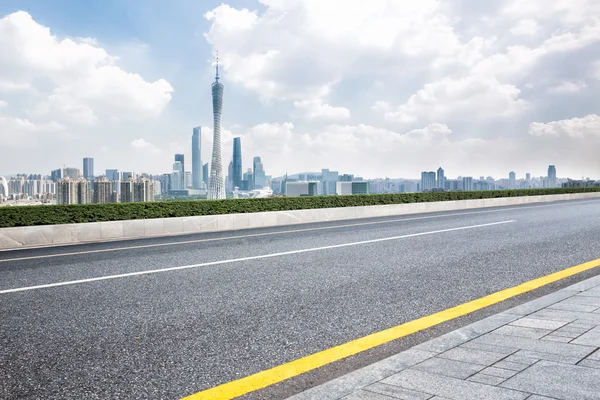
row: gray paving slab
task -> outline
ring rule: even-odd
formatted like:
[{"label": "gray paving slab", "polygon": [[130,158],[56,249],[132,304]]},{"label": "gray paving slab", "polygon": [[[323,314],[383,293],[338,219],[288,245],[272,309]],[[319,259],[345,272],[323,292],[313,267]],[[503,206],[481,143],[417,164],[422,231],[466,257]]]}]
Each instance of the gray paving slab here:
[{"label": "gray paving slab", "polygon": [[[521,357],[531,358],[539,360],[544,360],[557,362],[567,364],[576,364],[584,358],[584,357],[567,356],[541,352],[526,350],[521,350],[514,354]],[[551,344],[560,344],[553,342],[545,342]]]},{"label": "gray paving slab", "polygon": [[531,316],[542,319],[547,319],[555,321],[569,321],[567,322],[579,321],[591,323],[596,325],[600,325],[600,314],[571,311],[555,310],[546,308],[535,313]]},{"label": "gray paving slab", "polygon": [[586,291],[596,287],[600,286],[600,276],[596,276],[577,283],[566,288],[566,289],[570,290],[581,291]]},{"label": "gray paving slab", "polygon": [[514,363],[516,364],[531,365],[540,360],[535,358],[531,358],[515,355],[511,355],[504,359],[504,361]]},{"label": "gray paving slab", "polygon": [[379,382],[378,382],[364,388],[363,390],[384,395],[403,400],[427,400],[434,396],[430,394],[424,393],[402,388],[397,386],[389,385]]},{"label": "gray paving slab", "polygon": [[517,371],[507,369],[499,368],[493,366],[485,369],[480,372],[483,374],[489,375],[497,377],[505,378],[505,379],[513,376],[519,372]]},{"label": "gray paving slab", "polygon": [[567,343],[571,342],[573,339],[572,337],[558,336],[554,336],[551,335],[541,338],[541,340],[554,342]]},{"label": "gray paving slab", "polygon": [[491,334],[487,334],[474,339],[475,342],[493,345],[505,345],[510,343],[510,345],[524,350],[574,357],[581,357],[581,359],[596,349],[591,346],[578,345],[563,343],[546,342],[530,338],[518,337],[508,337],[504,335],[499,335],[492,333]]},{"label": "gray paving slab", "polygon": [[580,291],[576,290],[561,290],[548,295],[513,308],[504,312],[509,314],[521,316],[525,316],[531,314],[548,306],[556,303],[567,298],[571,297],[580,293]]},{"label": "gray paving slab", "polygon": [[477,349],[472,349],[460,347],[457,347],[441,354],[437,357],[458,361],[459,361],[487,366],[491,365],[507,356],[513,352],[507,354],[485,351]]},{"label": "gray paving slab", "polygon": [[485,384],[493,386],[496,386],[505,381],[507,379],[499,377],[480,373],[479,373],[472,376],[467,379],[469,381]]},{"label": "gray paving slab", "polygon": [[477,364],[469,363],[447,359],[434,357],[412,367],[412,369],[456,378],[465,379],[485,368],[485,366]]},{"label": "gray paving slab", "polygon": [[596,360],[585,359],[581,361],[576,365],[581,366],[593,368],[600,369],[600,361]]},{"label": "gray paving slab", "polygon": [[519,326],[505,325],[492,332],[499,334],[511,336],[529,337],[530,338],[539,339],[551,333],[553,330],[533,328]]},{"label": "gray paving slab", "polygon": [[343,397],[342,399],[347,400],[393,400],[394,398],[392,397],[376,393],[363,390],[360,390]]},{"label": "gray paving slab", "polygon": [[495,367],[516,371],[521,371],[528,367],[531,364],[525,364],[514,362],[503,360],[494,364],[494,368]]},{"label": "gray paving slab", "polygon": [[461,348],[479,350],[492,353],[497,353],[506,356],[510,355],[518,351],[520,349],[515,348],[500,346],[494,346],[480,343],[476,343],[472,341],[463,344],[456,348]]},{"label": "gray paving slab", "polygon": [[595,360],[600,360],[600,350],[596,350],[596,351],[589,355],[586,359]]},{"label": "gray paving slab", "polygon": [[558,303],[547,307],[550,309],[563,310],[567,311],[588,312],[592,312],[598,309],[600,307],[593,305],[578,304],[568,303]]},{"label": "gray paving slab", "polygon": [[433,394],[455,400],[524,400],[529,394],[505,388],[496,387],[469,381],[409,369],[385,379],[383,382],[389,384],[398,386],[409,389]]},{"label": "gray paving slab", "polygon": [[600,298],[594,297],[585,296],[580,293],[580,294],[571,297],[560,302],[555,304],[571,304],[584,305],[600,307]]},{"label": "gray paving slab", "polygon": [[596,327],[585,333],[572,341],[573,344],[587,345],[596,347],[600,347],[600,327]]},{"label": "gray paving slab", "polygon": [[589,368],[546,361],[540,361],[527,369],[504,382],[499,387],[503,387],[539,395],[549,396],[561,400],[600,400],[600,370]]},{"label": "gray paving slab", "polygon": [[555,330],[560,328],[567,324],[564,323],[550,320],[546,320],[541,318],[525,317],[526,318],[521,318],[510,323],[509,325],[530,328],[538,328],[548,330]]}]

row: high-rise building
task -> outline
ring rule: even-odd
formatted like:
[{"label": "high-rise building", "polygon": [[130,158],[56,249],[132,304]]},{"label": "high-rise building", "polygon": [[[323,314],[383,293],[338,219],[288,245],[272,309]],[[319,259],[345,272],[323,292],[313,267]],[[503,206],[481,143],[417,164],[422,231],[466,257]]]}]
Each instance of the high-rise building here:
[{"label": "high-rise building", "polygon": [[123,171],[122,174],[122,178],[120,178],[124,181],[126,181],[130,179],[134,179],[135,177],[135,173],[133,172],[129,172]]},{"label": "high-rise building", "polygon": [[92,198],[91,193],[90,184],[87,180],[79,178],[75,179],[66,178],[66,179],[59,181],[56,188],[57,192],[57,204],[86,204],[91,203]]},{"label": "high-rise building", "polygon": [[322,181],[322,191],[323,195],[334,195],[336,192],[336,186],[339,179],[339,175],[338,171],[331,171],[328,169],[322,169],[321,177]]},{"label": "high-rise building", "polygon": [[267,182],[266,181],[266,176],[262,162],[260,157],[254,157],[253,162],[253,181],[254,179],[253,185],[254,189],[261,189],[265,187]]},{"label": "high-rise building", "polygon": [[422,192],[429,191],[437,187],[436,177],[436,173],[432,171],[430,172],[423,171],[421,175],[421,180],[420,189]]},{"label": "high-rise building", "polygon": [[183,167],[180,161],[176,161],[173,165],[173,173],[171,174],[170,181],[170,190],[181,190],[185,189],[183,186]]},{"label": "high-rise building", "polygon": [[529,181],[531,180],[531,175],[530,173],[526,173],[526,180]]},{"label": "high-rise building", "polygon": [[121,180],[120,174],[118,169],[106,169],[105,174],[108,180],[113,181],[117,181]]},{"label": "high-rise building", "polygon": [[0,197],[8,197],[9,193],[8,184],[6,178],[3,176],[1,176],[0,179]]},{"label": "high-rise building", "polygon": [[193,127],[192,144],[192,189],[202,189],[202,172],[201,149],[201,127]]},{"label": "high-rise building", "polygon": [[509,174],[509,185],[508,183],[509,189],[513,189],[516,188],[516,173],[513,171],[512,170]]},{"label": "high-rise building", "polygon": [[79,170],[81,169],[68,167],[69,168],[64,168],[63,178],[77,179],[81,177],[81,171]]},{"label": "high-rise building", "polygon": [[130,180],[120,182],[120,202],[124,203],[128,202],[132,202],[134,201],[133,192],[133,179],[128,179]]},{"label": "high-rise building", "polygon": [[228,171],[226,179],[227,184],[225,189],[233,191],[234,188],[233,183],[233,161],[230,161],[229,165],[228,166]]},{"label": "high-rise building", "polygon": [[221,158],[221,120],[223,100],[223,92],[224,86],[219,82],[218,65],[218,56],[217,54],[216,73],[215,82],[212,83],[213,119],[214,129],[213,147],[211,167],[209,186],[207,197],[209,199],[225,199],[226,197],[224,183],[222,159]]},{"label": "high-rise building", "polygon": [[309,182],[303,181],[305,182],[286,182],[286,196],[317,196],[317,186],[318,182]]},{"label": "high-rise building", "polygon": [[192,188],[192,174],[190,171],[186,171],[184,175],[184,183],[185,181],[184,189],[191,188]]},{"label": "high-rise building", "polygon": [[557,187],[557,180],[556,173],[556,169],[554,165],[550,165],[548,168],[548,187],[553,188]]},{"label": "high-rise building", "polygon": [[94,159],[89,157],[85,157],[87,158],[83,158],[83,175],[84,179],[91,180],[89,181],[93,180],[94,176]]},{"label": "high-rise building", "polygon": [[437,171],[437,185],[436,187],[440,189],[444,189],[445,187],[445,178],[444,171],[440,166]]},{"label": "high-rise building", "polygon": [[147,202],[154,201],[154,181],[150,180],[144,175],[133,182],[133,202]]},{"label": "high-rise building", "polygon": [[180,162],[181,166],[180,171],[180,175],[181,183],[180,181],[179,186],[182,190],[186,188],[185,181],[185,169],[184,154],[175,154],[174,161],[176,162]]},{"label": "high-rise building", "polygon": [[462,178],[462,182],[463,190],[466,191],[472,191],[474,190],[473,179],[472,177],[464,177]]},{"label": "high-rise building", "polygon": [[117,194],[114,189],[114,182],[110,180],[105,176],[97,178],[94,182],[93,199],[93,203],[112,203],[117,202],[118,199]]},{"label": "high-rise building", "polygon": [[62,180],[62,169],[51,170],[51,180],[55,182],[58,182],[61,178]]},{"label": "high-rise building", "polygon": [[203,180],[205,187],[208,187],[209,179],[209,166],[208,162],[203,165],[202,172]]},{"label": "high-rise building", "polygon": [[241,141],[241,137],[235,137],[233,144],[233,172],[232,170],[233,175],[232,179],[234,187],[242,188],[242,164]]},{"label": "high-rise building", "polygon": [[369,182],[363,181],[364,182],[340,181],[336,182],[336,195],[348,195],[365,194],[369,194]]}]

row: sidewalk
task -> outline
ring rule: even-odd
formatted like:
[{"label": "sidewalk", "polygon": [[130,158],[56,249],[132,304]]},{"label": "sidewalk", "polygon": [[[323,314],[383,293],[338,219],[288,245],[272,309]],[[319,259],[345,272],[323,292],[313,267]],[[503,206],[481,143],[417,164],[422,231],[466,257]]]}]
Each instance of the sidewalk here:
[{"label": "sidewalk", "polygon": [[318,400],[322,399],[367,400],[442,400],[446,399],[459,400],[585,400],[600,399],[600,275],[465,327],[424,343],[413,348],[289,398],[295,400]]}]

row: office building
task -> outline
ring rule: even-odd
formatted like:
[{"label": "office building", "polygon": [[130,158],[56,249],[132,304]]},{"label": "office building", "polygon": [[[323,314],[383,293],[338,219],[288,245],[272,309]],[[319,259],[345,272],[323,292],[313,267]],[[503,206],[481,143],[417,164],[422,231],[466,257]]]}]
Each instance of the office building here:
[{"label": "office building", "polygon": [[308,182],[304,181],[296,182],[289,182],[289,181],[285,183],[286,189],[286,196],[292,197],[293,196],[317,196],[317,186],[318,182]]},{"label": "office building", "polygon": [[246,190],[253,190],[254,188],[254,182],[252,168],[248,168],[247,172],[243,174],[243,180],[247,182],[246,186]]},{"label": "office building", "polygon": [[120,202],[125,203],[129,202],[133,202],[133,179],[128,179],[130,180],[120,182]]},{"label": "office building", "polygon": [[233,186],[242,189],[242,179],[243,181],[242,172],[242,162],[241,141],[241,137],[235,137],[233,144],[233,159],[232,178]]},{"label": "office building", "polygon": [[185,183],[184,188],[192,188],[192,182],[193,184],[192,172],[188,171],[184,173],[184,181]]},{"label": "office building", "polygon": [[121,175],[121,180],[126,181],[130,179],[134,179],[135,177],[135,173],[133,172],[129,172],[123,171]]},{"label": "office building", "polygon": [[154,182],[148,179],[145,175],[133,181],[133,202],[149,202],[154,201],[154,193],[155,195]]},{"label": "office building", "polygon": [[509,174],[508,188],[511,189],[515,189],[517,185],[516,184],[516,173],[513,171],[512,170]]},{"label": "office building", "polygon": [[202,167],[203,165],[201,159],[201,127],[193,127],[192,144],[192,189],[201,189],[202,187],[203,174]]},{"label": "office building", "polygon": [[435,172],[428,172],[424,171],[421,175],[421,181],[420,188],[421,192],[430,191],[437,187],[436,174]]},{"label": "office building", "polygon": [[180,171],[180,177],[181,181],[178,185],[181,189],[185,189],[186,186],[185,181],[185,169],[184,154],[175,154],[174,159],[175,162],[179,162],[181,164]]},{"label": "office building", "polygon": [[557,180],[556,169],[554,165],[550,165],[548,168],[548,186],[549,188],[553,188],[557,187]]},{"label": "office building", "polygon": [[213,147],[209,186],[207,197],[209,199],[226,199],[224,181],[221,148],[221,123],[223,99],[223,92],[224,86],[219,82],[218,65],[218,57],[217,57],[215,82],[211,85],[213,106],[213,118],[214,130]]},{"label": "office building", "polygon": [[105,174],[108,180],[111,181],[120,181],[121,179],[120,173],[118,169],[106,169]]},{"label": "office building", "polygon": [[161,194],[166,195],[169,191],[171,186],[170,182],[171,174],[165,173],[160,177],[160,181],[161,185],[160,184],[161,190]]},{"label": "office building", "polygon": [[266,176],[262,162],[260,157],[254,157],[253,162],[253,189],[261,189],[267,186]]},{"label": "office building", "polygon": [[529,181],[531,180],[531,175],[530,173],[526,173],[526,180]]},{"label": "office building", "polygon": [[321,175],[322,183],[322,188],[321,193],[324,195],[334,195],[336,192],[336,185],[339,179],[339,175],[338,171],[331,171],[328,169],[322,169]]},{"label": "office building", "polygon": [[183,167],[180,161],[175,161],[173,165],[173,171],[170,178],[170,191],[178,190],[182,190],[186,188],[184,188]]},{"label": "office building", "polygon": [[341,181],[336,182],[336,195],[350,195],[365,194],[369,194],[369,182],[363,182]]},{"label": "office building", "polygon": [[57,182],[62,179],[62,169],[51,170],[51,180],[55,182]]},{"label": "office building", "polygon": [[209,175],[209,166],[208,162],[204,164],[202,170],[203,182],[205,187],[208,187]]},{"label": "office building", "polygon": [[79,170],[81,169],[68,167],[69,168],[64,168],[63,174],[63,178],[69,178],[73,180],[81,177],[81,171]]},{"label": "office building", "polygon": [[87,158],[83,158],[83,175],[84,179],[91,181],[94,179],[94,160],[93,158],[85,157]]},{"label": "office building", "polygon": [[436,187],[440,189],[445,189],[445,181],[446,179],[444,174],[444,170],[440,167],[437,171],[437,183]]}]

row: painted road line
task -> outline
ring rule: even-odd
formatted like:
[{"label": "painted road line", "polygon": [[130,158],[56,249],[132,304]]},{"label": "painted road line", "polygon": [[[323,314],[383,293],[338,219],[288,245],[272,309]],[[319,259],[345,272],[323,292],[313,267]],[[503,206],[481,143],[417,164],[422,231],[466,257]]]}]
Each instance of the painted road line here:
[{"label": "painted road line", "polygon": [[592,261],[562,270],[486,296],[431,315],[427,316],[360,338],[313,354],[240,379],[223,384],[186,397],[182,400],[219,400],[232,399],[272,385],[370,349],[465,315],[549,284],[600,266],[600,259]]},{"label": "painted road line", "polygon": [[[0,263],[6,262],[59,257],[120,251],[170,246],[217,241],[221,241],[286,234],[301,232],[308,232],[362,226],[395,223],[399,222],[431,219],[467,215],[474,215],[535,208],[573,205],[573,201],[565,201],[567,202],[541,205],[523,206],[480,211],[464,212],[436,215],[396,219],[390,220],[365,222],[310,228],[293,229],[280,231],[241,235],[236,235],[218,238],[196,239],[183,241],[111,248],[85,251],[51,254],[36,256],[9,258],[10,259],[1,259]],[[105,243],[113,241],[136,240],[144,240],[169,237],[172,237],[176,235],[171,235],[167,236],[163,236],[136,238],[129,238],[107,241],[83,243],[71,244],[61,244],[58,246],[76,246],[80,245]],[[0,250],[0,254],[4,252],[24,251],[28,250],[58,247],[54,245],[49,246],[31,247]],[[590,200],[576,201],[576,203],[587,203],[600,201],[599,200]],[[275,228],[273,227],[258,227],[261,228]]]},{"label": "painted road line", "polygon": [[4,290],[0,290],[0,294],[4,294],[71,285],[137,276],[196,268],[247,261],[269,258],[312,252],[354,246],[395,240],[458,231],[487,227],[517,222],[514,220],[503,221],[476,225],[409,234],[398,236],[361,241],[304,249],[254,256],[209,262],[198,264],[135,272],[104,276],[92,278],[61,282],[25,287]]}]

